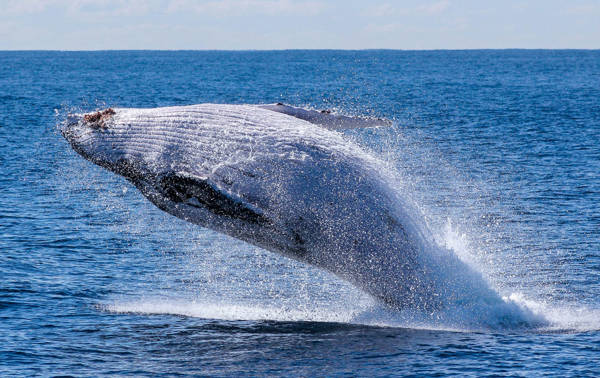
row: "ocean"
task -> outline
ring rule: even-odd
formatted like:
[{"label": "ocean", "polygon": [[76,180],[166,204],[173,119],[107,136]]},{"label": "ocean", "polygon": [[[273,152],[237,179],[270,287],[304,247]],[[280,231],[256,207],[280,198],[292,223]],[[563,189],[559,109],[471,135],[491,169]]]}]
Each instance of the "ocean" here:
[{"label": "ocean", "polygon": [[[209,376],[446,376],[599,376],[600,364],[600,50],[349,51],[119,51],[73,52],[49,51],[0,52],[0,376],[196,375]],[[451,318],[416,317],[389,310],[368,295],[332,274],[172,217],[150,204],[129,182],[79,157],[58,132],[68,114],[112,107],[151,107],[205,103],[257,104],[277,102],[352,115],[376,116],[392,120],[392,126],[339,132],[383,163],[395,190],[439,243],[475,269],[501,296],[545,321],[512,328],[509,322],[477,324],[472,317],[473,309],[455,308]]]}]

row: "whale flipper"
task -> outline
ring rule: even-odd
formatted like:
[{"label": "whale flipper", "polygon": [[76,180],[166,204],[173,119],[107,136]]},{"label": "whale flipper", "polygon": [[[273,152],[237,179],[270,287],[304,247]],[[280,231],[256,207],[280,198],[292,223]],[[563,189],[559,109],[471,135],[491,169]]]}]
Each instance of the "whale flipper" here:
[{"label": "whale flipper", "polygon": [[175,203],[184,203],[189,206],[206,208],[214,214],[220,216],[224,216],[256,224],[263,224],[268,223],[268,219],[250,205],[245,203],[241,200],[235,198],[212,183],[207,179],[202,179],[174,173],[172,173],[162,177],[159,181],[159,185],[161,190],[165,196]]},{"label": "whale flipper", "polygon": [[276,104],[271,104],[259,105],[259,107],[265,109],[281,113],[295,117],[323,127],[327,129],[336,130],[360,128],[382,126],[390,126],[392,121],[380,118],[356,117],[352,117],[335,114],[328,110],[317,111],[294,107],[280,103]]}]

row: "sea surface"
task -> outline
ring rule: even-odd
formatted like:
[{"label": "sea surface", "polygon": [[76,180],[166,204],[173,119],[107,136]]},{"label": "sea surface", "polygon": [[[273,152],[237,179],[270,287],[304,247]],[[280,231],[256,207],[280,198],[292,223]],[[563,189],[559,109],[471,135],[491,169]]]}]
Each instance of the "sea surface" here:
[{"label": "sea surface", "polygon": [[[600,375],[600,51],[493,50],[485,51],[244,51],[0,52],[0,376],[109,375],[321,376],[352,375],[595,376]],[[432,314],[422,320],[386,310],[368,295],[328,273],[175,218],[157,209],[126,181],[79,157],[58,132],[68,114],[108,107],[150,107],[204,103],[283,103],[356,115],[372,115],[393,120],[391,127],[342,131],[347,140],[359,144],[388,167],[396,190],[440,243],[476,269],[503,298],[544,319],[543,324],[518,327],[474,323],[469,312],[456,309],[454,319],[437,322]]]}]

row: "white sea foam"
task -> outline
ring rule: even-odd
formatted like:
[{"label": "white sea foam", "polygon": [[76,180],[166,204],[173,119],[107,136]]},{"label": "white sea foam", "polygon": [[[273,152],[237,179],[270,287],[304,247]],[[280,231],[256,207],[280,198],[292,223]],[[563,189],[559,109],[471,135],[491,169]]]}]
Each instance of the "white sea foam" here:
[{"label": "white sea foam", "polygon": [[[523,300],[507,299],[504,304],[481,304],[449,308],[442,311],[428,314],[413,310],[396,311],[370,300],[353,303],[333,303],[310,306],[300,305],[296,306],[288,304],[284,305],[257,303],[234,303],[223,300],[197,300],[175,299],[160,297],[145,297],[134,299],[121,299],[99,305],[102,310],[115,313],[129,313],[153,315],[173,315],[231,321],[240,320],[294,322],[300,321],[317,322],[331,322],[370,326],[457,331],[513,330],[518,329],[582,329],[583,323],[565,323],[547,324],[544,319],[545,311],[530,311]],[[523,323],[523,313],[527,313],[529,317]],[[587,320],[592,321],[590,314]]]},{"label": "white sea foam", "polygon": [[303,321],[351,323],[354,316],[353,312],[336,311],[325,309],[304,309],[275,306],[242,304],[238,303],[228,303],[219,301],[207,302],[155,299],[143,299],[145,300],[121,301],[103,305],[100,307],[110,312],[121,313],[159,314],[179,315],[208,319],[214,319],[234,321],[239,320],[266,320],[288,322]]},{"label": "white sea foam", "polygon": [[[475,331],[513,331],[518,329],[536,332],[583,332],[600,330],[600,310],[575,305],[559,307],[527,299],[521,294],[514,294],[505,299],[506,306],[489,306],[481,305],[477,307],[451,308],[443,312],[432,314],[425,314],[411,310],[396,312],[372,301],[365,301],[351,305],[332,304],[331,306],[295,306],[270,304],[233,303],[221,300],[211,300],[203,301],[179,299],[155,298],[122,299],[101,304],[99,308],[107,312],[152,315],[171,315],[230,321],[329,322],[357,325],[466,332]],[[523,311],[530,315],[529,324],[518,324],[513,321],[522,318]]]},{"label": "white sea foam", "polygon": [[547,321],[546,325],[540,328],[542,330],[564,332],[577,332],[596,331],[600,330],[600,308],[592,308],[578,304],[556,304],[533,300],[527,298],[521,293],[513,293],[507,299],[529,309],[534,313],[543,316]]}]

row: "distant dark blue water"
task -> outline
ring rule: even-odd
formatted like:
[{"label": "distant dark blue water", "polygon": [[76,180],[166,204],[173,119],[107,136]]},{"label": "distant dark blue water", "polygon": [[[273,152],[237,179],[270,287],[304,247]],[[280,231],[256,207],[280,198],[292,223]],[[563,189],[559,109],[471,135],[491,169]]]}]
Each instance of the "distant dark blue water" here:
[{"label": "distant dark blue water", "polygon": [[[600,51],[508,51],[385,51],[181,52],[0,52],[0,375],[152,375],[162,373],[212,375],[539,375],[600,376]],[[380,310],[372,298],[329,274],[171,217],[152,206],[128,182],[78,157],[56,130],[71,111],[87,111],[108,106],[146,107],[203,103],[286,103],[354,114],[369,114],[393,119],[393,127],[345,131],[345,136],[370,150],[397,172],[397,190],[414,205],[439,242],[479,269],[499,293],[548,319],[547,327],[526,329],[471,329],[458,312],[455,324],[417,323]]]}]

